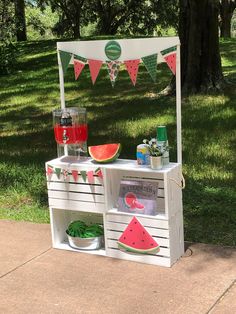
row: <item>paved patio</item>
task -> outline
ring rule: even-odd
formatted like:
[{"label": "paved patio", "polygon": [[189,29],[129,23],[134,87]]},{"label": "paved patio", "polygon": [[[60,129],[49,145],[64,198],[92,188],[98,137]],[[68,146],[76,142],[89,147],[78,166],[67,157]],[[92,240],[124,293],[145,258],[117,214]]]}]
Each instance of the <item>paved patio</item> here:
[{"label": "paved patio", "polygon": [[152,314],[156,313],[167,314],[209,313],[214,314],[236,314],[236,249],[202,244],[192,244],[187,247],[185,255],[171,268],[148,265],[82,253],[58,250],[51,248],[50,226],[46,224],[35,224],[31,223],[0,220],[0,313],[6,314],[11,313],[48,313],[65,314],[69,313],[128,314]]}]

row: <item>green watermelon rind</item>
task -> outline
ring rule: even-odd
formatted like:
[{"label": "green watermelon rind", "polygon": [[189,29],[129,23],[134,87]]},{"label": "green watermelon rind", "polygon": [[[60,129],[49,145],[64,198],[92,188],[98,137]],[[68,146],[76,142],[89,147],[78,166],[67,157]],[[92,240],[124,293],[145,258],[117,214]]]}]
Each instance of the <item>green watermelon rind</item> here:
[{"label": "green watermelon rind", "polygon": [[124,244],[118,241],[117,244],[118,242],[118,247],[125,249],[127,251],[137,253],[144,254],[153,253],[151,254],[159,252],[160,248],[159,245],[156,246],[152,248],[148,249],[137,249],[130,246]]},{"label": "green watermelon rind", "polygon": [[103,163],[109,163],[114,161],[119,157],[121,150],[121,145],[122,144],[118,143],[117,142],[118,148],[116,152],[111,158],[100,160],[94,157],[90,150],[90,146],[89,149],[89,153],[93,160],[97,162],[102,164]]}]

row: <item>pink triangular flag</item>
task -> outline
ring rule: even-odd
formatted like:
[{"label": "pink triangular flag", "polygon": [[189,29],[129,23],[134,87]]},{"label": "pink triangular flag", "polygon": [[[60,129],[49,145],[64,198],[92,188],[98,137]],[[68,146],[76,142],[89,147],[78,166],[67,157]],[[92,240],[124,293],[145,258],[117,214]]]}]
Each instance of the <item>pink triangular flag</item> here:
[{"label": "pink triangular flag", "polygon": [[91,77],[93,84],[95,84],[95,82],[99,73],[101,67],[103,62],[99,60],[88,60],[89,67],[90,71]]},{"label": "pink triangular flag", "polygon": [[138,72],[140,60],[138,59],[136,60],[130,60],[124,61],[126,68],[129,74],[131,80],[134,86],[135,86]]},{"label": "pink triangular flag", "polygon": [[47,168],[46,173],[49,179],[50,179],[53,173],[53,167],[52,167],[48,165]]},{"label": "pink triangular flag", "polygon": [[87,171],[87,176],[89,184],[93,184],[94,182],[94,180],[93,171]]},{"label": "pink triangular flag", "polygon": [[102,169],[98,168],[95,170],[95,173],[99,178],[103,179],[103,175],[101,170]]},{"label": "pink triangular flag", "polygon": [[76,170],[72,170],[72,175],[75,182],[79,181],[78,180],[78,171]]},{"label": "pink triangular flag", "polygon": [[170,54],[169,55],[164,57],[164,58],[170,69],[175,76],[176,72],[176,54],[175,52]]},{"label": "pink triangular flag", "polygon": [[75,80],[77,80],[83,69],[85,65],[86,64],[78,60],[74,59],[74,66]]}]

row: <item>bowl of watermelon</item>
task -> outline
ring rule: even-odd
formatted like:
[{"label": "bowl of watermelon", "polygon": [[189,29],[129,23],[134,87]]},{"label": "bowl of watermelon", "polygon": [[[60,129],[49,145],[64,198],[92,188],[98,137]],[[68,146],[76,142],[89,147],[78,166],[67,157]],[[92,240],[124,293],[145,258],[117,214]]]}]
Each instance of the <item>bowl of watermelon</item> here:
[{"label": "bowl of watermelon", "polygon": [[104,244],[104,231],[103,227],[99,224],[94,224],[88,225],[84,222],[80,220],[75,221],[71,222],[66,231],[67,237],[68,237],[68,241],[70,246],[75,249],[86,250],[96,250],[101,248]]}]

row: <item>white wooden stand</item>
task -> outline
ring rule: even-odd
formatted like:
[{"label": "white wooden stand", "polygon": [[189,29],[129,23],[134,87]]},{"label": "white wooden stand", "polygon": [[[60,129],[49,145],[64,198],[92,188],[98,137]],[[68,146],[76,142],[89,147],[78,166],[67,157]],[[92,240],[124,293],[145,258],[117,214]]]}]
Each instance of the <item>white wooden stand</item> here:
[{"label": "white wooden stand", "polygon": [[[91,160],[72,163],[69,159],[56,159],[46,163],[51,166],[69,170],[70,174],[65,181],[62,176],[58,179],[55,172],[47,183],[49,200],[51,226],[53,247],[61,249],[74,250],[68,245],[66,233],[66,229],[71,221],[80,219],[88,223],[95,222],[104,224],[105,244],[103,249],[85,252],[93,254],[97,254],[140,262],[171,267],[173,263],[177,261],[184,252],[183,225],[181,178],[182,174],[181,166],[182,160],[181,133],[181,96],[180,73],[180,43],[178,37],[165,37],[161,38],[127,39],[116,40],[121,47],[122,53],[118,61],[140,59],[145,56],[158,53],[158,62],[164,61],[160,53],[163,50],[176,45],[177,49],[176,56],[176,112],[177,146],[177,163],[173,163],[158,171],[153,171],[147,166],[138,166],[135,160],[119,160],[114,163],[103,165],[94,164]],[[138,180],[155,180],[159,182],[157,205],[158,203],[158,212],[156,216],[140,215],[135,215],[160,246],[160,251],[157,255],[133,254],[120,251],[117,245],[117,240],[133,217],[132,214],[118,212],[116,208],[121,178],[134,178]],[[107,58],[104,49],[108,40],[86,41],[62,42],[57,43],[61,102],[61,108],[65,108],[64,79],[61,61],[59,55],[59,50],[90,59],[95,59],[106,62]],[[80,175],[78,182],[75,183],[70,170],[96,170],[99,165],[102,170],[104,177],[103,184],[98,177],[94,176],[94,184],[85,183]],[[73,63],[73,56],[70,63]]]},{"label": "white wooden stand", "polygon": [[[71,174],[71,170],[91,170],[95,171],[99,166],[90,161],[78,162],[63,161],[59,158],[46,163],[52,166],[70,171],[68,177],[64,181],[63,175],[59,180],[55,174],[47,181],[51,222],[52,240],[54,248],[78,251],[71,248],[67,241],[66,229],[71,221],[80,219],[88,223],[92,223],[96,222],[104,225],[104,231],[105,245],[103,249],[83,252],[102,255],[134,261],[170,267],[174,263],[180,258],[184,251],[183,228],[182,198],[181,181],[181,165],[177,163],[172,163],[159,171],[152,170],[147,166],[140,166],[133,160],[118,160],[113,163],[101,166],[104,177],[102,182],[100,178],[94,175],[94,184],[85,183],[80,175],[76,183]],[[158,181],[158,195],[157,202],[158,210],[156,216],[136,214],[135,215],[160,246],[160,250],[157,255],[148,255],[124,252],[119,250],[117,244],[118,239],[134,215],[117,211],[116,206],[120,185],[121,178],[140,180],[151,180]]]}]

